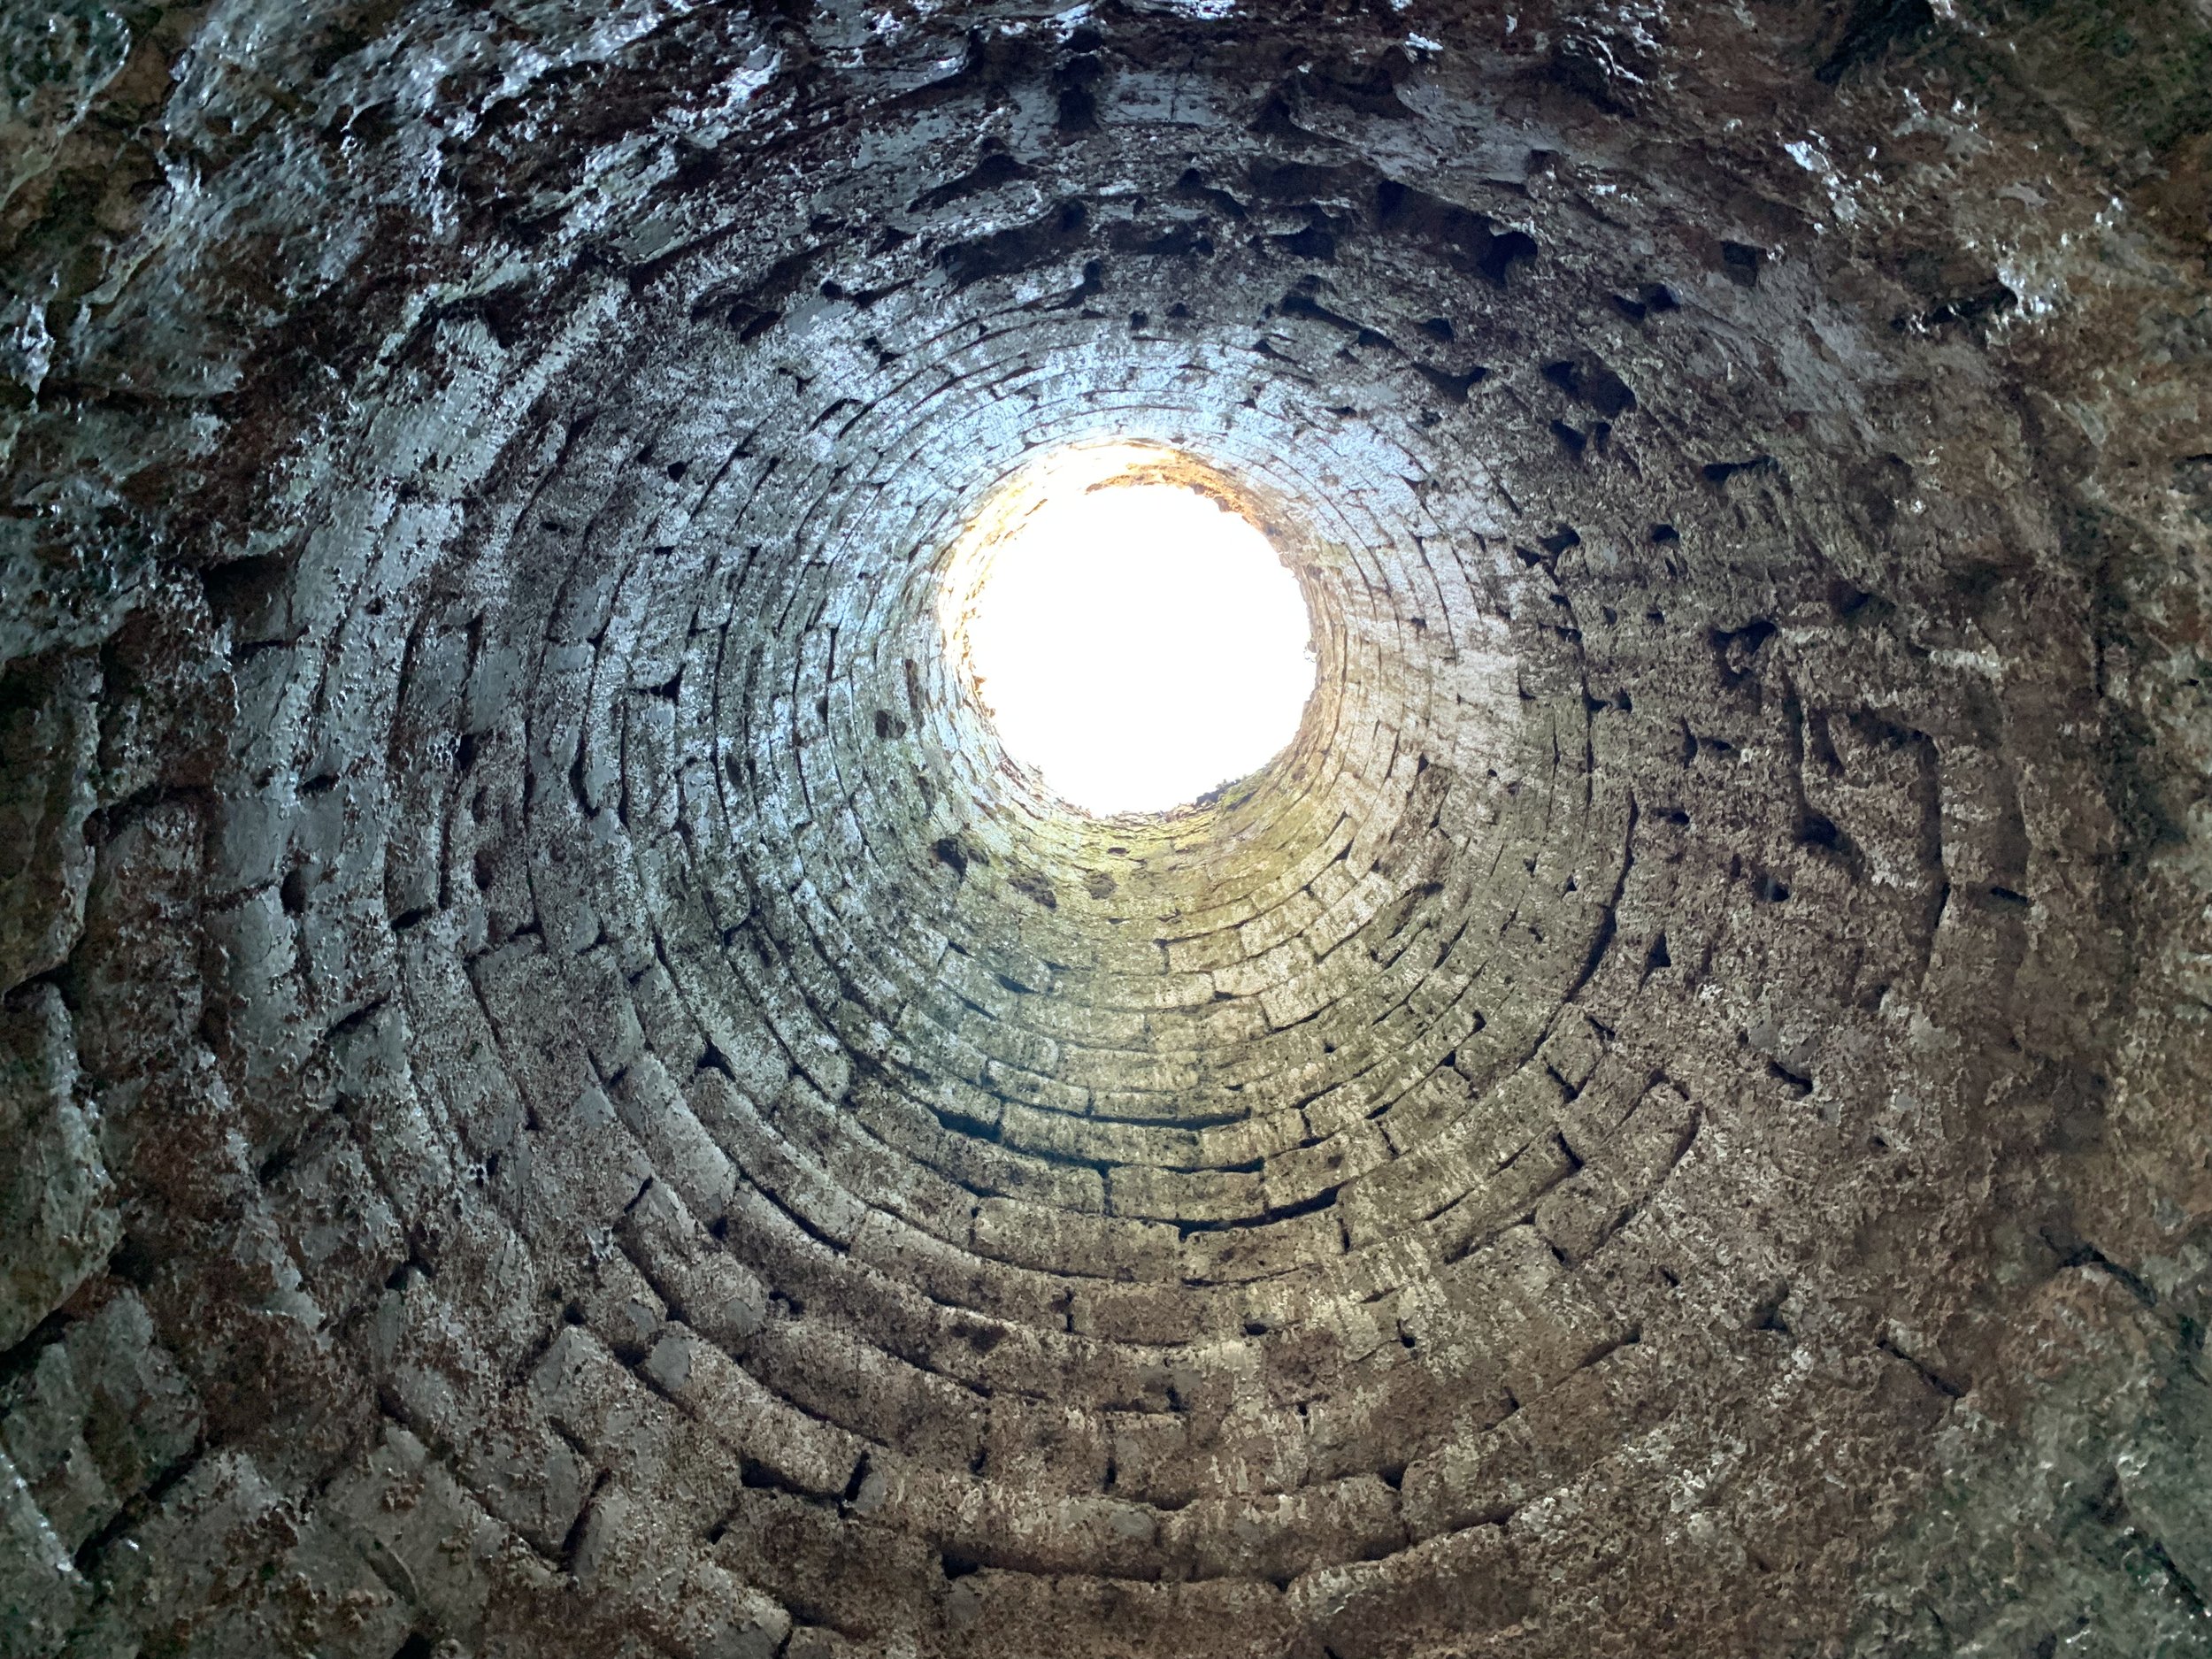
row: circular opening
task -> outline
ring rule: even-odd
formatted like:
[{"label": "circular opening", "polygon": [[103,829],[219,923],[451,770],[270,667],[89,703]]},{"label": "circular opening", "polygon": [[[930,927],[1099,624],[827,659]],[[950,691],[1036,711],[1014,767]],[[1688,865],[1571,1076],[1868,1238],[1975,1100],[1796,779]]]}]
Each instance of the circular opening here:
[{"label": "circular opening", "polygon": [[1158,811],[1202,798],[1258,769],[1291,742],[1316,681],[1311,620],[1301,585],[1263,533],[1238,510],[1211,472],[1179,457],[1091,450],[1081,465],[1052,468],[1013,488],[980,522],[963,601],[949,619],[949,641],[1009,754],[1033,769],[1063,801],[1091,814]]}]

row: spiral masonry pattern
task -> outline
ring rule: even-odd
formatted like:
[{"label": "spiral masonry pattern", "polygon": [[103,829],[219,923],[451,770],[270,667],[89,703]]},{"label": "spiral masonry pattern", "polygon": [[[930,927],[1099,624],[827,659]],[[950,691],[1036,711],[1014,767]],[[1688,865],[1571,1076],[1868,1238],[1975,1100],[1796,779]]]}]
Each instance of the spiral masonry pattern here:
[{"label": "spiral masonry pattern", "polygon": [[[0,1349],[0,1652],[46,1655],[1371,1656],[2212,1651],[2203,1032],[2203,576],[2212,518],[2205,188],[2212,20],[2147,6],[1578,7],[831,5],[274,8],[244,1],[188,12],[72,10],[7,24],[23,161],[5,204],[13,330],[4,753],[26,861],[0,893],[12,1134]],[[1002,753],[943,641],[964,551],[997,491],[1104,446],[1238,504],[1284,551],[1314,613],[1319,684],[1295,741],[1259,773],[1165,816],[1086,818]]]}]

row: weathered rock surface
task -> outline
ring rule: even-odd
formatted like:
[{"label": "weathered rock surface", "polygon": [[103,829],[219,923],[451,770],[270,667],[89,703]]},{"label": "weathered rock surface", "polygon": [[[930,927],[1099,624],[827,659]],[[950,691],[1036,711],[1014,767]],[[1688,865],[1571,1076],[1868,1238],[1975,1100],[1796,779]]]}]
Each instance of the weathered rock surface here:
[{"label": "weathered rock surface", "polygon": [[[0,1655],[886,1657],[2212,1654],[2212,1119],[2202,1105],[2212,993],[2212,16],[2196,1],[1660,4],[783,4],[117,5],[0,9]],[[1080,818],[1001,754],[938,630],[945,562],[995,488],[1059,447],[1111,435],[1197,457],[1282,546],[1314,609],[1321,685],[1293,747],[1216,799],[1148,820]]]}]

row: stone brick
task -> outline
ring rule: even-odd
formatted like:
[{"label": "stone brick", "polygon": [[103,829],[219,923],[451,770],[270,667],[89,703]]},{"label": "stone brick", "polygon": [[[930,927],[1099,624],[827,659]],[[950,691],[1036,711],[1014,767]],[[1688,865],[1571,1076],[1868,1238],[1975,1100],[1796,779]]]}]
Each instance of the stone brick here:
[{"label": "stone brick", "polygon": [[40,986],[16,1007],[0,1010],[0,1138],[12,1152],[0,1196],[0,1345],[11,1348],[102,1265],[121,1236],[120,1220],[112,1202],[112,1185],[97,1144],[97,1116],[79,1100],[76,1060],[71,1022],[59,995],[51,986]]},{"label": "stone brick", "polygon": [[[0,1652],[426,1659],[1302,1659],[2195,1651],[2202,1646],[2212,1164],[2200,1096],[2212,943],[2207,811],[2206,22],[2196,7],[1789,7],[1571,6],[1499,20],[1448,6],[1142,5],[460,7],[236,0],[0,19],[11,171],[0,186]],[[1044,495],[1133,483],[1196,490],[1262,526],[1307,599],[1316,674],[1302,723],[1257,772],[1165,812],[1091,816],[1003,745],[962,634],[1006,534]]]},{"label": "stone brick", "polygon": [[71,656],[53,661],[12,664],[0,687],[0,771],[9,779],[0,841],[12,849],[0,873],[0,986],[9,988],[60,964],[76,939],[94,860],[84,831],[96,803],[93,773],[98,742],[97,704],[101,679],[96,664],[87,657]]}]

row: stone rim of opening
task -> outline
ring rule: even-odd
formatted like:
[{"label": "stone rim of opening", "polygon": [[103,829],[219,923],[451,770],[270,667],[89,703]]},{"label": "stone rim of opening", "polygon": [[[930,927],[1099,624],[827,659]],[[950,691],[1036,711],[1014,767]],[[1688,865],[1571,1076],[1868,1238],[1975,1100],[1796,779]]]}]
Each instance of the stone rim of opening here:
[{"label": "stone rim of opening", "polygon": [[[1330,598],[1290,514],[1220,465],[1187,449],[1151,438],[1109,438],[1067,442],[998,478],[983,493],[937,561],[936,632],[966,706],[994,748],[992,772],[1014,778],[1044,810],[1098,826],[1159,826],[1211,817],[1266,799],[1290,760],[1316,738],[1343,671],[1340,659],[1325,647]],[[1192,492],[1240,518],[1272,547],[1299,588],[1306,613],[1314,678],[1294,725],[1283,743],[1255,768],[1182,801],[1157,809],[1095,810],[1063,795],[1041,766],[1015,754],[1005,744],[975,665],[972,630],[999,552],[1019,537],[1035,514],[1052,500],[1108,488],[1172,488]]]}]

